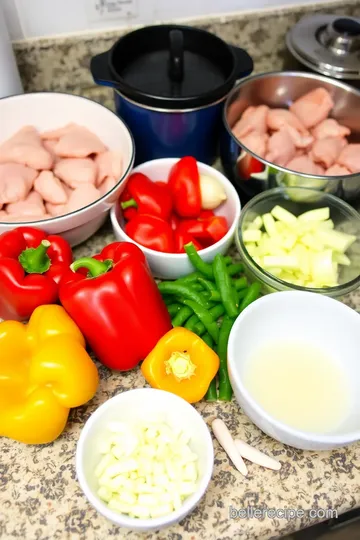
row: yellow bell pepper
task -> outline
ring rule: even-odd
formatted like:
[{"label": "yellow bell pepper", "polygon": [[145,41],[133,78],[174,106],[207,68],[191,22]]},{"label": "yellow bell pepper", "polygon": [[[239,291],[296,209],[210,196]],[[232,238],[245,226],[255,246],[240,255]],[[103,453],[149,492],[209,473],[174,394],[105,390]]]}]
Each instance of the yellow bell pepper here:
[{"label": "yellow bell pepper", "polygon": [[176,327],[171,330],[160,339],[155,347],[149,354],[142,363],[141,370],[145,379],[152,387],[174,393],[191,403],[199,402],[205,395],[212,380],[218,371],[220,362],[217,354],[198,336],[192,332],[182,327]]},{"label": "yellow bell pepper", "polygon": [[27,325],[14,321],[5,321],[0,323],[0,435],[28,444],[42,444],[54,441],[62,432],[66,425],[70,409],[84,404],[94,396],[99,382],[97,368],[86,351],[84,338],[76,325],[60,305],[45,305],[36,308]]}]

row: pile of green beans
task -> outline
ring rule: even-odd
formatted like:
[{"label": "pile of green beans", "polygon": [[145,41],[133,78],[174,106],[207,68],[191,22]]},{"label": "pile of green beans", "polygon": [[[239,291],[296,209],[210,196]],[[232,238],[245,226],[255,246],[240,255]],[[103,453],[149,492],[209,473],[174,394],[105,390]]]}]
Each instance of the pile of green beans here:
[{"label": "pile of green beans", "polygon": [[261,288],[260,284],[256,282],[249,285],[245,276],[239,276],[243,271],[243,264],[233,262],[231,258],[217,254],[211,264],[203,261],[193,244],[189,243],[184,247],[188,257],[194,268],[194,272],[186,276],[173,281],[163,281],[157,285],[163,297],[172,320],[173,327],[183,326],[200,336],[218,355],[220,360],[220,367],[217,375],[211,383],[205,397],[206,401],[230,401],[232,397],[232,391],[227,368],[227,348],[230,331],[237,317],[247,306],[258,298]]}]

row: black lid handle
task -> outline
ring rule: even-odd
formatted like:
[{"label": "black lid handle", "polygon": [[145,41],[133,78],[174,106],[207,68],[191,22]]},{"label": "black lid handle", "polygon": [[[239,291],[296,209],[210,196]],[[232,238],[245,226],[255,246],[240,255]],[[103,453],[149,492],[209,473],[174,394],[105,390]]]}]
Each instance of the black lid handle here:
[{"label": "black lid handle", "polygon": [[114,87],[118,84],[113,79],[111,73],[109,65],[109,58],[110,50],[95,56],[91,59],[90,66],[90,70],[94,80],[95,84]]},{"label": "black lid handle", "polygon": [[169,75],[170,79],[174,82],[180,82],[183,80],[184,72],[184,44],[183,31],[176,29],[172,29],[169,34],[170,44]]},{"label": "black lid handle", "polygon": [[236,61],[235,68],[235,73],[236,79],[238,79],[246,77],[252,73],[254,66],[253,61],[250,55],[243,49],[232,45],[232,49],[235,56]]}]

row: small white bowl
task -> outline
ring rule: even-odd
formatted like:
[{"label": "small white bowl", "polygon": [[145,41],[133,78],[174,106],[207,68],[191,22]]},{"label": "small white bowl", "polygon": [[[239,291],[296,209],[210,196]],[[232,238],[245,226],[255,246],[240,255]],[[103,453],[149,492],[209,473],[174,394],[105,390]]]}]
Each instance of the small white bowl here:
[{"label": "small white bowl", "polygon": [[[133,242],[141,248],[145,255],[151,270],[154,276],[163,279],[177,279],[195,271],[189,260],[186,254],[173,254],[158,252],[140,245],[135,242],[125,233],[124,226],[124,220],[120,206],[117,203],[112,209],[110,214],[113,230],[116,238],[120,241]],[[207,262],[212,262],[216,254],[225,254],[228,250],[232,243],[240,215],[241,207],[239,196],[230,181],[220,172],[208,165],[198,162],[198,168],[200,173],[214,178],[223,186],[227,196],[227,200],[220,206],[214,210],[214,213],[225,217],[230,225],[228,232],[220,241],[209,247],[201,250],[201,258]],[[133,173],[138,172],[142,173],[149,177],[152,181],[167,181],[169,173],[172,167],[181,158],[164,158],[147,162],[140,165],[133,170]]]},{"label": "small white bowl", "polygon": [[125,123],[114,113],[100,104],[80,96],[54,92],[37,92],[8,97],[0,100],[0,111],[1,127],[0,144],[26,125],[33,125],[40,131],[50,130],[60,128],[71,122],[84,126],[96,134],[109,149],[121,152],[123,157],[123,172],[114,188],[96,201],[80,209],[65,215],[35,222],[0,222],[0,233],[22,226],[32,226],[45,231],[49,234],[60,234],[74,246],[84,241],[96,232],[105,221],[111,207],[121,194],[133,166],[135,154],[133,138]]},{"label": "small white bowl", "polygon": [[[172,525],[180,521],[195,508],[205,493],[212,475],[214,460],[214,451],[211,437],[208,427],[196,409],[184,400],[174,394],[160,390],[148,388],[143,388],[124,392],[110,399],[100,406],[89,418],[82,431],[77,445],[76,458],[76,472],[81,487],[88,500],[98,512],[117,525],[136,531],[150,531],[162,529]],[[189,443],[190,449],[198,455],[199,477],[197,491],[186,499],[180,509],[167,516],[151,519],[142,519],[132,518],[109,509],[107,505],[96,494],[98,487],[94,469],[102,457],[97,446],[106,432],[108,423],[114,421],[122,421],[130,423],[150,419],[159,414],[164,415],[164,421],[170,425],[184,430],[191,438]]]},{"label": "small white bowl", "polygon": [[[360,440],[360,349],[359,345],[360,327],[360,315],[349,307],[336,300],[316,293],[295,291],[285,291],[263,296],[245,309],[236,320],[230,334],[228,348],[228,370],[235,396],[240,406],[248,417],[263,431],[271,437],[287,445],[306,450],[330,450]],[[312,343],[333,357],[340,365],[349,385],[351,408],[347,420],[332,434],[309,433],[295,429],[276,419],[260,406],[250,393],[243,382],[247,363],[259,346],[284,339]],[[306,387],[303,398],[306,399]]]}]

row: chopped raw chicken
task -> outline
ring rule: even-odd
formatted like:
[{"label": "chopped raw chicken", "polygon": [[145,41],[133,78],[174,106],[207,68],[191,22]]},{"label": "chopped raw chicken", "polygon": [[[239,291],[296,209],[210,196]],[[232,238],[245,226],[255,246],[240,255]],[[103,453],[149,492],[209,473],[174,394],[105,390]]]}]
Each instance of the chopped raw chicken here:
[{"label": "chopped raw chicken", "polygon": [[48,202],[45,204],[46,210],[52,217],[56,217],[67,213],[67,205],[65,204],[53,204]]},{"label": "chopped raw chicken", "polygon": [[341,138],[350,135],[351,131],[349,128],[338,123],[335,119],[327,118],[314,127],[312,131],[313,136],[317,139],[321,139],[329,137],[339,137]]},{"label": "chopped raw chicken", "polygon": [[317,163],[315,163],[316,175],[321,176],[325,175],[325,168],[320,165]]},{"label": "chopped raw chicken", "polygon": [[360,173],[360,144],[348,144],[342,151],[340,155],[337,160],[337,163],[345,167],[352,173]]},{"label": "chopped raw chicken", "polygon": [[46,201],[55,204],[64,204],[68,201],[68,197],[64,189],[63,184],[51,171],[42,171],[36,179],[34,183],[34,188],[42,197]]},{"label": "chopped raw chicken", "polygon": [[257,107],[251,106],[246,109],[232,130],[235,136],[240,139],[245,136],[254,131],[261,133],[266,133],[267,129],[267,116],[269,109],[269,107],[265,105],[261,105]]},{"label": "chopped raw chicken", "polygon": [[307,148],[312,144],[314,140],[313,136],[310,135],[309,132],[302,134],[297,130],[288,124],[285,128],[288,132],[296,148],[300,148],[302,149]]},{"label": "chopped raw chicken", "polygon": [[95,163],[97,167],[98,172],[97,173],[96,186],[98,187],[107,177],[111,177],[116,179],[117,182],[120,178],[122,173],[122,158],[120,153],[112,151],[107,151],[97,155],[95,158]]},{"label": "chopped raw chicken", "polygon": [[341,152],[343,148],[347,145],[347,141],[345,139],[333,137],[329,137],[322,139],[317,139],[312,147],[311,153],[311,157],[315,162],[323,165],[326,169],[335,163]]},{"label": "chopped raw chicken", "polygon": [[351,172],[345,167],[338,165],[339,164],[335,164],[330,167],[330,168],[326,170],[325,174],[328,176],[343,176],[351,174]]},{"label": "chopped raw chicken", "polygon": [[117,182],[116,181],[113,177],[108,176],[99,187],[99,189],[101,196],[103,196],[107,193],[114,188]]},{"label": "chopped raw chicken", "polygon": [[300,133],[305,135],[309,135],[308,131],[302,123],[297,117],[297,116],[287,109],[282,109],[276,108],[268,110],[267,121],[268,127],[272,130],[278,130],[286,126],[290,126],[296,130]]},{"label": "chopped raw chicken", "polygon": [[85,158],[93,154],[98,154],[106,151],[107,149],[98,137],[85,127],[73,124],[65,128],[53,149],[56,155],[62,157]]},{"label": "chopped raw chicken", "polygon": [[81,184],[94,184],[96,179],[96,172],[97,174],[96,166],[93,160],[88,158],[81,159],[75,158],[64,158],[55,164],[54,171],[55,176],[56,176],[62,180],[72,188],[76,188]]},{"label": "chopped raw chicken", "polygon": [[283,128],[274,133],[270,138],[268,142],[268,153],[266,154],[266,158],[268,161],[275,162],[280,166],[285,166],[287,162],[291,160],[295,157],[296,151],[295,146],[288,132],[287,128]]},{"label": "chopped raw chicken", "polygon": [[316,125],[320,122],[326,119],[334,104],[330,94],[326,89],[320,87],[313,90],[296,100],[290,107],[290,111],[296,115],[306,128],[310,128]]},{"label": "chopped raw chicken", "polygon": [[40,138],[40,136],[33,126],[25,126],[0,146],[0,163],[16,163],[26,165],[34,169],[41,170],[50,169],[53,164],[53,156],[44,147]]},{"label": "chopped raw chicken", "polygon": [[6,221],[6,220],[8,216],[7,212],[3,210],[0,210],[0,222],[2,221]]},{"label": "chopped raw chicken", "polygon": [[86,206],[90,204],[99,199],[101,195],[98,189],[94,188],[96,187],[91,184],[86,185],[82,185],[78,187],[74,190],[70,196],[67,205],[66,203],[67,212],[71,212],[77,210]]},{"label": "chopped raw chicken", "polygon": [[13,163],[6,163],[4,164],[0,164],[0,204],[14,203],[25,199],[33,186],[33,183],[38,173],[33,169],[21,164]]},{"label": "chopped raw chicken", "polygon": [[34,216],[41,215],[45,214],[45,209],[41,212],[38,204],[29,202],[25,201],[21,201],[14,203],[8,204],[6,209],[9,214],[15,215],[30,216]]},{"label": "chopped raw chicken", "polygon": [[242,138],[242,144],[251,151],[264,159],[267,149],[267,144],[269,137],[267,134],[261,133],[254,131]]},{"label": "chopped raw chicken", "polygon": [[302,156],[296,157],[286,164],[286,168],[287,168],[295,172],[298,172],[306,174],[318,175],[319,168],[317,166],[308,156],[304,155]]}]

